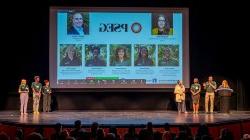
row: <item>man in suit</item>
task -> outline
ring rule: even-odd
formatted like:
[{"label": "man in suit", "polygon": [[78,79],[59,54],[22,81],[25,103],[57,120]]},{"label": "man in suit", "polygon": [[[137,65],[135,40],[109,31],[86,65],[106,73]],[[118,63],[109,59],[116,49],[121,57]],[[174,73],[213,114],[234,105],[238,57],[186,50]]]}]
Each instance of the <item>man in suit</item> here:
[{"label": "man in suit", "polygon": [[72,25],[68,30],[68,34],[71,35],[84,35],[86,34],[83,24],[83,17],[81,13],[77,12],[78,13],[74,13],[72,17]]}]

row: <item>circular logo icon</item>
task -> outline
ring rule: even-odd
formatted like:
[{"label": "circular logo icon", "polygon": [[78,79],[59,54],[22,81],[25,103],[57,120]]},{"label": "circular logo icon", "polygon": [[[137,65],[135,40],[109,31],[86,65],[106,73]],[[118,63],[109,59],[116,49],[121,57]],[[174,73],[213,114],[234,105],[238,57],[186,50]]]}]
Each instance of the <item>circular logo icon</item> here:
[{"label": "circular logo icon", "polygon": [[140,23],[136,22],[132,24],[131,27],[132,32],[137,33],[139,33],[142,29],[142,27]]}]

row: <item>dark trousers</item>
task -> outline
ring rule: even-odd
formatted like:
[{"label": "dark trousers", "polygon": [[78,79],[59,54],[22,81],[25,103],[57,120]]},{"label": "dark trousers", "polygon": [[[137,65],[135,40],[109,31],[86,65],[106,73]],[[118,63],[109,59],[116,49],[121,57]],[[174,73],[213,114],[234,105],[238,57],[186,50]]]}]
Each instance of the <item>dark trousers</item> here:
[{"label": "dark trousers", "polygon": [[51,95],[49,94],[44,94],[43,97],[43,111],[46,112],[47,110],[47,112],[51,110],[50,108],[51,102]]},{"label": "dark trousers", "polygon": [[181,101],[183,102],[177,102],[178,112],[186,112],[186,108],[185,101]]}]

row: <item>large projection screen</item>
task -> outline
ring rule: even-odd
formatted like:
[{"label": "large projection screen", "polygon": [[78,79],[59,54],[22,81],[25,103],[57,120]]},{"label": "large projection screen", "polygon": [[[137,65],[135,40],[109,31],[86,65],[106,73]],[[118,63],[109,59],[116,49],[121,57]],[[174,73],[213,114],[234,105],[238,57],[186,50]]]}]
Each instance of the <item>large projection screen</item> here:
[{"label": "large projection screen", "polygon": [[70,88],[72,89],[91,88],[173,88],[178,80],[183,80],[184,86],[189,87],[189,15],[188,8],[165,8],[143,7],[50,7],[50,38],[49,54],[50,58],[49,73],[52,88],[65,89]]}]

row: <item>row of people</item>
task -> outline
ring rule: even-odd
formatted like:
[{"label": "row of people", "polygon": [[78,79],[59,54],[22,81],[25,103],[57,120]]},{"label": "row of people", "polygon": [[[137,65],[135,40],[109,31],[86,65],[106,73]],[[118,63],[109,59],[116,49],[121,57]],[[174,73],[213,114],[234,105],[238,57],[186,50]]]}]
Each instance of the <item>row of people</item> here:
[{"label": "row of people", "polygon": [[[33,110],[34,114],[39,114],[39,106],[41,94],[43,95],[43,110],[44,112],[48,112],[50,111],[51,97],[52,90],[51,89],[48,80],[44,80],[44,87],[40,82],[40,77],[35,75],[34,79],[35,81],[31,84],[33,99]],[[208,113],[209,111],[209,107],[208,105],[210,100],[210,113],[213,113],[214,107],[214,101],[215,93],[214,93],[217,87],[217,85],[212,76],[209,76],[208,81],[204,83],[203,84],[204,89],[206,90],[205,101],[205,112]],[[20,110],[21,114],[27,114],[27,106],[29,97],[28,92],[29,94],[29,87],[26,80],[22,78],[18,91],[20,94]],[[185,87],[182,82],[183,81],[178,81],[174,91],[175,96],[175,100],[177,103],[178,112],[181,113],[181,112],[188,113],[186,112],[185,99]],[[199,83],[198,78],[194,78],[194,83],[191,85],[190,90],[191,94],[192,92],[193,109],[193,113],[198,113],[199,107],[200,98],[201,86]],[[227,81],[223,79],[222,85],[218,87],[220,88],[230,88]]]},{"label": "row of people", "polygon": [[[110,52],[110,66],[132,66],[132,60],[131,55],[132,51],[131,49],[131,45],[127,44],[122,44],[124,45],[111,45]],[[107,50],[106,46],[104,47],[101,45],[86,45],[86,54],[85,61],[86,61],[85,66],[89,67],[98,66],[106,66],[108,65],[107,58]],[[79,46],[79,44],[64,44],[65,47],[61,47],[61,57],[60,66],[79,66],[84,65],[81,56],[82,58],[82,51]],[[155,45],[149,45],[135,45],[135,57],[134,66],[156,66],[155,47]],[[176,54],[178,53],[178,46],[176,45],[172,45],[168,44],[170,45],[159,45],[158,54],[158,66],[177,66],[179,65],[178,58]],[[102,55],[101,52],[102,48],[105,48]]]},{"label": "row of people", "polygon": [[[214,107],[215,90],[217,89],[217,86],[216,82],[214,81],[212,76],[209,76],[208,81],[204,83],[203,84],[204,90],[206,91],[205,98],[205,112],[208,113],[213,113]],[[175,88],[174,92],[175,96],[175,99],[177,103],[178,112],[181,113],[181,112],[186,113],[187,113],[185,103],[185,94],[186,90],[184,85],[183,85],[182,81],[179,80],[176,85]],[[190,90],[190,91],[192,95],[193,109],[193,113],[197,114],[199,110],[200,94],[201,90],[201,86],[199,83],[199,82],[198,78],[194,78],[193,84],[191,85]],[[225,80],[223,80],[221,85],[218,88],[218,89],[225,88],[230,88],[227,81]],[[209,100],[210,102],[210,107],[209,105]],[[210,111],[209,109],[210,108]]]},{"label": "row of people", "polygon": [[[9,140],[14,138],[14,136],[16,140],[199,140],[203,139],[210,140],[214,139],[217,140],[231,140],[235,139],[234,134],[237,134],[231,130],[233,129],[225,128],[221,128],[219,134],[213,134],[209,131],[209,127],[205,124],[200,124],[196,131],[192,131],[191,127],[185,124],[178,127],[176,132],[172,130],[170,123],[165,123],[163,127],[160,129],[155,128],[152,122],[148,122],[144,128],[140,128],[140,130],[133,125],[131,125],[127,128],[117,128],[114,126],[112,126],[107,129],[101,126],[97,122],[93,122],[90,128],[86,128],[82,125],[80,120],[76,120],[75,124],[73,129],[65,128],[61,123],[57,123],[54,128],[54,132],[52,129],[49,133],[44,131],[43,127],[39,127],[29,134],[25,134],[23,128],[18,128],[16,131],[16,136],[10,135],[7,133],[0,131],[0,140]],[[246,133],[242,133],[241,140],[250,140],[250,135]],[[46,136],[43,134],[47,133]]]},{"label": "row of people", "polygon": [[[50,110],[51,99],[51,95],[52,91],[50,87],[49,82],[48,80],[44,80],[44,87],[40,82],[40,78],[39,76],[35,76],[34,79],[34,83],[33,81],[31,85],[33,96],[33,113],[35,114],[39,114],[39,106],[41,94],[43,95],[43,111],[45,112],[49,112]],[[26,79],[22,79],[20,84],[19,87],[18,91],[20,95],[20,111],[21,115],[26,115],[27,113],[27,107],[29,96],[29,87],[27,84],[27,83]]]}]

